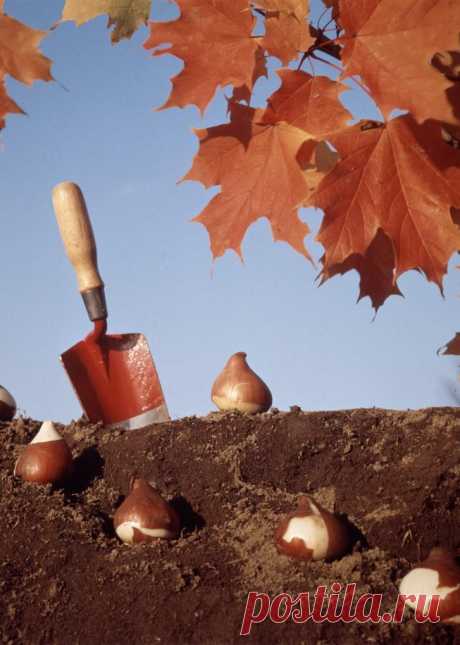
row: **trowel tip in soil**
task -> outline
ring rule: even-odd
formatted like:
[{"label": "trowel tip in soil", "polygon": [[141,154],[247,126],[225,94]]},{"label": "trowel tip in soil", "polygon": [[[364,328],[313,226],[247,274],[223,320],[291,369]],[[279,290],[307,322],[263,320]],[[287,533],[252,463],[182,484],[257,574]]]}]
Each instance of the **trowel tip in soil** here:
[{"label": "trowel tip in soil", "polygon": [[106,428],[138,429],[170,420],[168,411],[159,379],[147,341],[143,334],[136,333],[113,335],[103,333],[96,342],[86,339],[78,343],[62,354],[61,359],[83,409],[91,423],[102,422]]}]

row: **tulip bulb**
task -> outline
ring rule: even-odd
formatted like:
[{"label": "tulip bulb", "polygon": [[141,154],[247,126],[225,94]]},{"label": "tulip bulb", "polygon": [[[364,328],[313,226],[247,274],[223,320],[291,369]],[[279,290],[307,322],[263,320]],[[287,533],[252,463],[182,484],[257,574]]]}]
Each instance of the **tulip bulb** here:
[{"label": "tulip bulb", "polygon": [[122,541],[130,544],[135,543],[152,541],[158,538],[165,538],[170,539],[177,538],[180,532],[180,518],[176,512],[145,479],[134,478],[131,485],[131,491],[114,515],[114,527],[118,536]]},{"label": "tulip bulb", "polygon": [[248,365],[246,361],[246,352],[237,352],[230,357],[221,373],[219,374],[212,387],[211,396],[212,400],[220,410],[235,410],[252,414],[267,411],[272,405],[272,396],[270,390],[264,382]]},{"label": "tulip bulb", "polygon": [[413,609],[417,609],[419,595],[425,595],[423,612],[426,613],[433,596],[439,596],[438,614],[441,622],[460,624],[460,567],[452,553],[446,549],[437,546],[431,550],[427,558],[403,577],[399,586],[400,593],[410,597],[406,599],[405,604]]},{"label": "tulip bulb", "polygon": [[14,475],[20,477],[26,481],[43,484],[52,483],[59,481],[69,472],[72,464],[72,455],[70,450],[64,439],[56,430],[54,424],[50,421],[45,421],[42,425],[39,431],[32,441],[26,446],[16,463],[14,471]]},{"label": "tulip bulb", "polygon": [[11,421],[16,413],[16,403],[13,397],[7,389],[0,385],[0,421]]},{"label": "tulip bulb", "polygon": [[302,496],[299,501],[298,508],[283,519],[276,530],[275,539],[278,551],[295,559],[306,560],[312,560],[335,559],[345,554],[351,546],[352,540],[351,530],[343,521],[323,508],[308,496]]}]

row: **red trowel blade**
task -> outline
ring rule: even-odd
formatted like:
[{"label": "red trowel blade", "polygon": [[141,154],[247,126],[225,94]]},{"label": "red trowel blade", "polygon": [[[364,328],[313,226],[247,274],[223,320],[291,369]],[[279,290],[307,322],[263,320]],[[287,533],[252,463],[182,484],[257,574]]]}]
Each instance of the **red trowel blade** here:
[{"label": "red trowel blade", "polygon": [[102,421],[105,426],[134,429],[169,420],[169,415],[156,369],[144,334],[130,333],[119,335],[104,335],[96,341],[89,337],[75,345],[60,356],[75,391],[90,422]]}]

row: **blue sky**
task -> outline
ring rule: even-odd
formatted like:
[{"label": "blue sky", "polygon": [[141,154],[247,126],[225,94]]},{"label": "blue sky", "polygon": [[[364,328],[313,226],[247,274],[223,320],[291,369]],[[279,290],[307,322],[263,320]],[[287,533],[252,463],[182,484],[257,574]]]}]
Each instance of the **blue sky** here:
[{"label": "blue sky", "polygon": [[[276,408],[287,409],[294,403],[309,411],[361,407],[413,408],[452,404],[451,387],[456,388],[456,360],[436,355],[436,349],[456,333],[459,319],[459,279],[453,264],[445,283],[445,299],[415,271],[405,275],[399,283],[406,298],[390,298],[374,319],[368,298],[355,305],[359,282],[355,272],[333,279],[318,289],[315,269],[284,243],[273,243],[268,220],[261,219],[251,227],[243,245],[244,265],[233,252],[212,263],[206,230],[191,220],[216,191],[206,191],[196,182],[176,183],[189,168],[198,146],[192,128],[225,121],[224,93],[219,94],[202,120],[195,107],[154,112],[168,97],[171,76],[182,68],[180,61],[169,56],[153,58],[141,46],[148,32],[142,28],[131,40],[112,47],[104,16],[78,28],[72,23],[62,24],[43,41],[42,51],[53,60],[54,83],[36,83],[30,88],[8,79],[8,90],[29,116],[10,116],[0,138],[1,188],[1,253],[0,382],[13,393],[21,411],[38,419],[48,418],[66,422],[82,413],[57,357],[91,329],[59,237],[50,198],[52,187],[64,179],[78,182],[85,193],[99,247],[99,266],[106,285],[110,332],[143,332],[148,337],[172,417],[207,413],[214,408],[210,398],[211,384],[232,352],[247,351],[249,365],[270,385]],[[9,14],[37,28],[48,28],[59,18],[64,0],[6,0],[5,9]],[[359,92],[344,94],[344,102],[361,116],[375,117],[375,109]],[[154,19],[166,19],[173,14],[169,3],[154,2]],[[321,213],[312,209],[301,214],[316,233]],[[277,81],[261,81],[257,95],[260,100]],[[321,247],[309,240],[308,247],[317,260],[321,255]]]}]

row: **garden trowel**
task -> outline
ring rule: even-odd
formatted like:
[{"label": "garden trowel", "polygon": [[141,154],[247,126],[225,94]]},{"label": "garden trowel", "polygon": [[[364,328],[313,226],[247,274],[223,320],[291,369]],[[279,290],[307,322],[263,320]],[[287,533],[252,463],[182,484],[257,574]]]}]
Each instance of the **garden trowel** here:
[{"label": "garden trowel", "polygon": [[82,192],[76,184],[64,181],[54,188],[52,198],[61,236],[68,257],[76,272],[79,289],[87,310],[90,320],[94,322],[94,330],[84,339],[63,353],[61,359],[75,391],[90,422],[102,421],[105,426],[134,429],[169,420],[169,415],[156,369],[145,336],[138,333],[107,335],[107,311],[103,283],[97,265],[97,251],[91,224]]}]

